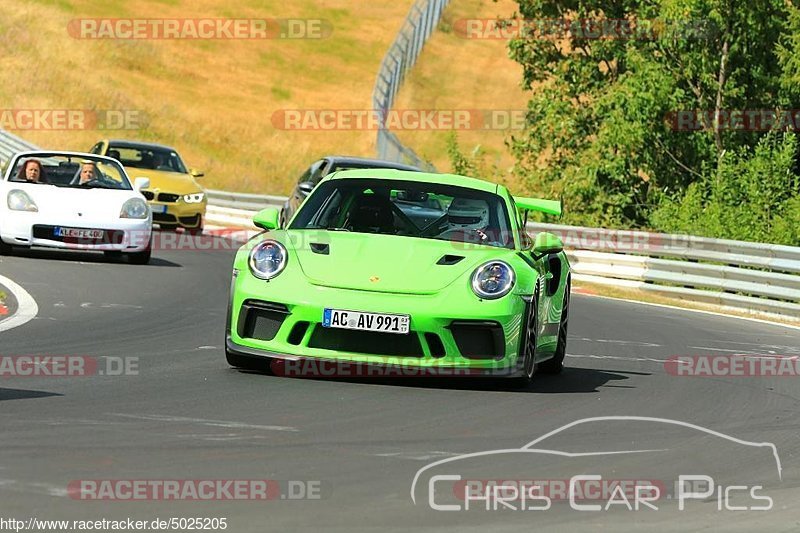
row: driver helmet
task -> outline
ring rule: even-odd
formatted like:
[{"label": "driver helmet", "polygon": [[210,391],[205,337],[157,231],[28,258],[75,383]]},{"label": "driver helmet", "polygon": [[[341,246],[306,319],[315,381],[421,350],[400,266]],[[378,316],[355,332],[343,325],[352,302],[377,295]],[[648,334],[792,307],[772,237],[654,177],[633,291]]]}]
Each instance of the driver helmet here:
[{"label": "driver helmet", "polygon": [[448,222],[452,228],[461,229],[484,229],[488,227],[489,223],[489,207],[487,201],[478,199],[454,198],[451,203],[448,209]]}]

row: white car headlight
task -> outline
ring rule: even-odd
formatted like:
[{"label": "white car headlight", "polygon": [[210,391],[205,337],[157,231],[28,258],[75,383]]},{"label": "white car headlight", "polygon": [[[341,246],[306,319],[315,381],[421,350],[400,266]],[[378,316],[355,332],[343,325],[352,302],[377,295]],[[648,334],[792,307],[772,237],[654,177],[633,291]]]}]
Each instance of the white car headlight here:
[{"label": "white car headlight", "polygon": [[149,214],[149,208],[144,200],[137,198],[131,198],[123,204],[120,214],[120,218],[141,219],[146,219]]},{"label": "white car headlight", "polygon": [[199,203],[203,201],[204,197],[204,193],[196,193],[194,194],[189,194],[182,196],[183,200],[187,203]]},{"label": "white car headlight", "polygon": [[38,207],[26,192],[18,189],[10,190],[7,197],[7,204],[9,209],[15,211],[19,211],[38,212]]},{"label": "white car headlight", "polygon": [[254,247],[251,251],[249,257],[249,266],[251,271],[254,276],[260,279],[267,280],[274,278],[284,270],[287,262],[287,252],[285,247],[279,242],[272,240],[265,240]]},{"label": "white car headlight", "polygon": [[474,293],[479,297],[485,299],[497,299],[503,297],[511,291],[515,283],[516,278],[515,273],[512,267],[503,261],[492,261],[479,266],[472,275],[472,288]]}]

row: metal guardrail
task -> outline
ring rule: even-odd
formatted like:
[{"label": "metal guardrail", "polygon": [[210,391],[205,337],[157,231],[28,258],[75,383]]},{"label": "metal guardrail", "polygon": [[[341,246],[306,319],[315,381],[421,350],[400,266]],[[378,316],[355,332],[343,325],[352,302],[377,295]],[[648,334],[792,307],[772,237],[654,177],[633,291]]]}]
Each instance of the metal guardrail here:
[{"label": "metal guardrail", "polygon": [[[372,95],[373,109],[384,117],[393,106],[398,92],[407,72],[415,63],[425,43],[435,29],[445,8],[451,0],[417,0],[410,10],[399,33],[381,63]],[[427,170],[434,171],[434,167],[428,162],[423,160],[412,150],[402,144],[395,134],[385,127],[380,127],[377,133],[377,154],[379,158],[411,164]]]},{"label": "metal guardrail", "polygon": [[[526,228],[532,234],[547,231],[560,237],[567,248],[575,280],[636,289],[671,297],[743,311],[800,320],[800,247],[706,238],[676,234],[663,234],[632,230],[613,230],[530,222]],[[251,228],[254,211],[268,207],[281,207],[286,198],[275,196],[243,195],[240,202],[228,200],[222,205],[214,201],[217,191],[212,191],[207,220]],[[254,210],[242,209],[245,203],[252,205]]]},{"label": "metal guardrail", "polygon": [[0,170],[4,171],[7,164],[15,153],[25,151],[39,149],[36,146],[6,131],[0,130]]},{"label": "metal guardrail", "polygon": [[243,193],[233,193],[225,191],[207,189],[206,192],[209,202],[209,207],[216,207],[240,210],[248,210],[250,219],[252,217],[252,212],[268,207],[282,207],[287,198],[286,197]]},{"label": "metal guardrail", "polygon": [[707,238],[674,234],[662,234],[631,230],[611,230],[549,224],[529,224],[528,230],[532,232],[548,231],[559,236],[567,248],[575,279],[613,286],[634,288],[702,303],[707,303],[743,311],[766,313],[800,321],[800,247]]}]

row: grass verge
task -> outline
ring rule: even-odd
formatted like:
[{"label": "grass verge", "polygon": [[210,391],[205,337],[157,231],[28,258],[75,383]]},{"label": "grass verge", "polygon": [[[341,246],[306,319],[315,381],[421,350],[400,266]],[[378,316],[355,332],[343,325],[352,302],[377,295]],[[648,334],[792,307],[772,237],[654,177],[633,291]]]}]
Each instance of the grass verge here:
[{"label": "grass verge", "polygon": [[575,282],[572,292],[578,294],[584,294],[624,300],[631,300],[646,303],[665,305],[679,308],[712,312],[717,314],[762,320],[787,325],[800,326],[800,320],[794,320],[767,314],[753,313],[717,306],[712,304],[698,303],[656,294],[649,292],[635,289],[614,287],[606,285],[584,282]]}]

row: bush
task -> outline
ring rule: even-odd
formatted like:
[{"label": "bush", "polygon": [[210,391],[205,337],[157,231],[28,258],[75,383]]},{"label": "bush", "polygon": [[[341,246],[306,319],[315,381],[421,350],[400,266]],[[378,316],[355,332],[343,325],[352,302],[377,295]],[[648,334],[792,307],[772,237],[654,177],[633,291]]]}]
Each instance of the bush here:
[{"label": "bush", "polygon": [[744,147],[734,152],[724,153],[717,169],[704,172],[703,178],[690,185],[682,197],[662,197],[658,207],[651,216],[651,223],[659,231],[682,233],[719,238],[800,245],[800,180],[794,172],[797,159],[797,138],[794,133],[772,133],[764,136],[754,149]]}]

